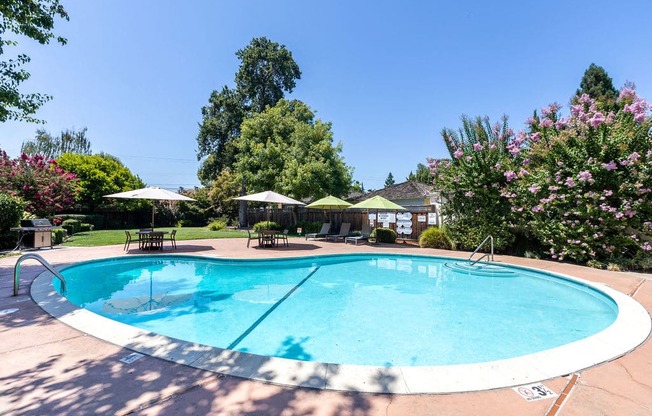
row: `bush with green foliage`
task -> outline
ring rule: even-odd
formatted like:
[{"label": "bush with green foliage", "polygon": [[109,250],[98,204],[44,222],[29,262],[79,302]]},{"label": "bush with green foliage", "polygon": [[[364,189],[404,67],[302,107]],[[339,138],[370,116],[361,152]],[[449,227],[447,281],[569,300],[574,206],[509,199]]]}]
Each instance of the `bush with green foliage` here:
[{"label": "bush with green foliage", "polygon": [[279,231],[282,229],[280,224],[276,222],[272,221],[263,221],[256,223],[253,227],[254,231],[258,232],[261,230],[274,230]]},{"label": "bush with green foliage", "polygon": [[219,231],[224,229],[227,227],[228,221],[226,218],[222,218],[214,220],[209,224],[208,228],[212,231]]},{"label": "bush with green foliage", "polygon": [[81,221],[80,221],[76,219],[68,219],[63,221],[61,226],[66,230],[68,235],[73,235],[81,230]]},{"label": "bush with green foliage", "polygon": [[10,228],[18,226],[26,205],[21,199],[4,193],[0,193],[0,231],[8,231]]},{"label": "bush with green foliage", "polygon": [[319,232],[322,226],[322,222],[298,221],[290,230],[293,234],[298,234],[297,230],[301,227],[301,234],[303,235],[311,233],[315,233]]},{"label": "bush with green foliage", "polygon": [[80,223],[79,228],[79,232],[88,232],[93,230],[94,228],[95,227],[91,224],[87,223]]},{"label": "bush with green foliage", "polygon": [[191,220],[187,219],[181,219],[176,222],[176,227],[179,228],[186,227],[190,227],[194,224],[193,223]]},{"label": "bush with green foliage", "polygon": [[529,130],[513,134],[504,123],[491,129],[487,123],[464,121],[461,137],[446,129],[443,135],[451,153],[451,160],[430,160],[435,182],[445,199],[444,213],[450,217],[450,236],[465,249],[472,249],[488,235],[494,236],[496,250],[510,248],[516,238],[536,241],[535,247],[544,248],[550,257],[561,260],[612,262],[623,264],[634,262],[640,267],[646,267],[639,259],[652,258],[652,120],[649,114],[651,106],[630,88],[624,88],[620,93],[615,110],[606,114],[592,98],[585,94],[577,98],[568,117],[560,117],[558,104],[552,104],[528,120]]},{"label": "bush with green foliage", "polygon": [[67,232],[65,229],[55,229],[53,230],[52,231],[52,240],[53,244],[59,244],[63,243],[64,240]]},{"label": "bush with green foliage", "polygon": [[422,248],[428,248],[445,249],[449,250],[453,248],[452,242],[445,229],[443,229],[436,227],[431,227],[426,230],[420,235],[419,240],[419,246]]},{"label": "bush with green foliage", "polygon": [[370,238],[374,239],[378,242],[385,243],[395,243],[397,235],[395,231],[389,228],[376,228],[371,232]]}]

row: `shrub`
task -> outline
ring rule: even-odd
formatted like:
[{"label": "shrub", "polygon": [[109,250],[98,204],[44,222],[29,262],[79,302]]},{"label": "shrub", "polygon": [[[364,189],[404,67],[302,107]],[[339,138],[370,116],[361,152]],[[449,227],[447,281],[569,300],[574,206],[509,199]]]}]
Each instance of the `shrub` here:
[{"label": "shrub", "polygon": [[390,243],[394,243],[396,239],[397,235],[395,231],[391,229],[387,228],[378,228],[371,232],[371,238],[375,238],[377,242]]},{"label": "shrub", "polygon": [[26,204],[18,198],[6,194],[0,193],[0,231],[8,230],[12,227],[18,226]]},{"label": "shrub", "polygon": [[301,228],[302,235],[310,233],[316,233],[320,231],[322,224],[321,222],[300,221],[296,225],[292,227],[291,231],[295,234],[298,234],[297,229]]},{"label": "shrub", "polygon": [[68,219],[63,221],[62,226],[66,231],[67,231],[68,235],[72,235],[80,231],[81,226],[81,222],[79,220],[73,219]]},{"label": "shrub", "polygon": [[52,231],[52,240],[53,244],[59,244],[63,243],[66,234],[66,230],[62,229],[55,229],[53,230]]},{"label": "shrub", "polygon": [[226,227],[228,223],[226,219],[216,219],[218,220],[214,220],[208,225],[209,230],[214,231],[218,231],[222,230]]},{"label": "shrub", "polygon": [[193,225],[193,224],[192,220],[186,219],[182,219],[177,221],[176,226],[177,228],[188,227]]},{"label": "shrub", "polygon": [[94,228],[95,227],[91,224],[87,223],[80,223],[79,230],[81,232],[88,232],[93,230]]},{"label": "shrub", "polygon": [[263,221],[258,223],[254,224],[253,229],[257,232],[261,230],[275,230],[280,231],[281,229],[281,225],[275,222],[271,221]]},{"label": "shrub", "polygon": [[452,249],[452,243],[450,239],[445,230],[437,227],[431,227],[424,231],[421,235],[419,239],[419,246],[422,248],[428,248],[445,249],[449,250]]}]

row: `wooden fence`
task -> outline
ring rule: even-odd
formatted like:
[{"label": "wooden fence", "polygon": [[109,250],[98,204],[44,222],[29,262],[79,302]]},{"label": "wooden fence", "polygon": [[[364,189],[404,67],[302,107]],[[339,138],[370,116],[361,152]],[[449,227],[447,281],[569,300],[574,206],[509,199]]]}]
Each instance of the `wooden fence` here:
[{"label": "wooden fence", "polygon": [[[247,213],[247,220],[250,227],[259,222],[267,220],[277,222],[284,228],[292,228],[298,222],[332,222],[331,232],[337,232],[343,222],[351,223],[351,230],[361,230],[363,223],[369,220],[369,214],[375,215],[375,211],[329,210],[321,210],[289,207],[285,207],[281,209],[275,208],[261,209],[263,208],[249,209]],[[436,212],[434,207],[427,206],[412,207],[407,211],[392,211],[391,214],[399,215],[403,212],[411,212],[411,233],[406,235],[397,233],[397,238],[408,240],[418,240],[422,232],[435,225],[441,225],[442,219],[440,214]],[[387,227],[397,231],[397,222],[390,222]],[[434,220],[434,224],[427,223]],[[384,226],[380,222],[379,227]],[[378,212],[382,214],[383,210]]]}]

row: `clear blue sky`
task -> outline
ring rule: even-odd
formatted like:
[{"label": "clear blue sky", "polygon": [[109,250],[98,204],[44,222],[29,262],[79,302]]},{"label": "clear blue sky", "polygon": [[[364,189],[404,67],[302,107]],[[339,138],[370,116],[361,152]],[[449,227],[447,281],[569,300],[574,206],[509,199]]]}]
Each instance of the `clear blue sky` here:
[{"label": "clear blue sky", "polygon": [[[493,122],[506,113],[513,129],[521,129],[532,111],[555,101],[566,106],[591,62],[604,67],[619,89],[627,80],[635,83],[640,96],[652,101],[652,4],[651,0],[593,1],[412,1],[204,1],[123,0],[83,1],[61,0],[70,15],[70,22],[58,21],[55,32],[69,39],[66,47],[54,43],[44,46],[23,39],[18,49],[33,57],[27,68],[33,77],[23,86],[23,92],[45,92],[55,97],[36,114],[46,125],[11,122],[0,124],[0,148],[17,157],[22,142],[32,138],[39,126],[56,135],[63,129],[87,127],[93,151],[113,154],[148,184],[172,189],[197,185],[196,137],[202,109],[212,91],[227,85],[232,88],[239,63],[234,53],[261,35],[288,47],[301,69],[302,77],[290,97],[307,102],[321,120],[332,122],[335,141],[342,141],[345,162],[354,168],[354,178],[364,183],[366,189],[381,188],[390,171],[398,183],[428,157],[448,156],[439,133],[444,127],[458,128],[460,115],[488,115]],[[6,48],[5,59],[15,53],[17,48]]]}]

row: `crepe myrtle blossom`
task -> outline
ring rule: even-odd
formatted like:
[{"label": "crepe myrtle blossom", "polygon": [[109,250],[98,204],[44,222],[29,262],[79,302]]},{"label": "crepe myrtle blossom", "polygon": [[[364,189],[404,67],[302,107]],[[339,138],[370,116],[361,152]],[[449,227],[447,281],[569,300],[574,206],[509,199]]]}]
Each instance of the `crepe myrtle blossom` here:
[{"label": "crepe myrtle blossom", "polygon": [[643,251],[652,251],[652,245],[650,245],[650,243],[646,241],[643,245],[640,246]]},{"label": "crepe myrtle blossom", "polygon": [[461,148],[459,148],[454,152],[453,156],[457,159],[460,159],[463,155],[464,152],[463,151]]},{"label": "crepe myrtle blossom", "polygon": [[579,173],[577,177],[580,182],[588,182],[592,183],[593,182],[593,178],[591,173],[587,170],[584,170]]},{"label": "crepe myrtle blossom", "polygon": [[565,185],[571,188],[573,188],[575,185],[575,183],[572,177],[567,177],[565,181]]},{"label": "crepe myrtle blossom", "polygon": [[506,178],[507,182],[509,182],[516,179],[517,178],[517,174],[513,171],[510,170],[505,172],[504,175]]},{"label": "crepe myrtle blossom", "polygon": [[474,192],[472,191],[468,191],[463,195],[468,198],[472,198],[474,196]]},{"label": "crepe myrtle blossom", "polygon": [[602,167],[608,171],[616,170],[618,168],[616,163],[613,160],[608,163],[601,163]]},{"label": "crepe myrtle blossom", "polygon": [[534,184],[527,189],[533,194],[537,194],[541,189],[541,186]]},{"label": "crepe myrtle blossom", "polygon": [[554,124],[552,120],[547,118],[545,118],[538,124],[543,128],[551,128]]},{"label": "crepe myrtle blossom", "polygon": [[484,146],[480,143],[477,143],[473,144],[473,150],[476,151],[480,151],[484,149]]},{"label": "crepe myrtle blossom", "polygon": [[591,125],[595,128],[599,127],[599,126],[605,122],[605,117],[602,113],[598,112],[593,115],[589,121]]},{"label": "crepe myrtle blossom", "polygon": [[536,213],[544,211],[544,209],[541,205],[537,205],[532,208],[532,212],[534,212]]}]

